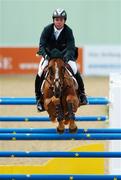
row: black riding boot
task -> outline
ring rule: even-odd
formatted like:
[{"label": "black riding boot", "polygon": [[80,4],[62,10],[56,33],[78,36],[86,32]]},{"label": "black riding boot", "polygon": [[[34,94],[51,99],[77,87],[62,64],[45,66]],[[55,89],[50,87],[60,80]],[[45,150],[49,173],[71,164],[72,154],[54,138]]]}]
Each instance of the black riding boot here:
[{"label": "black riding boot", "polygon": [[80,101],[82,105],[86,105],[88,103],[87,98],[85,94],[85,90],[83,81],[81,76],[79,72],[77,72],[75,76],[76,79],[79,87],[80,99]]},{"label": "black riding boot", "polygon": [[43,74],[40,78],[39,75],[37,74],[35,81],[35,93],[37,105],[38,112],[39,110],[40,112],[45,110],[42,101],[41,103],[42,95],[41,90],[40,89],[42,84],[43,78],[44,80]]}]

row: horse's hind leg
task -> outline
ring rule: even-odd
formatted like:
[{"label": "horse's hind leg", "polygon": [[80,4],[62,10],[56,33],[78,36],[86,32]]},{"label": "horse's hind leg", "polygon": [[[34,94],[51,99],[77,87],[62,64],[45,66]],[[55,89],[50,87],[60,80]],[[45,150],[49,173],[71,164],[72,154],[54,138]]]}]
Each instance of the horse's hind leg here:
[{"label": "horse's hind leg", "polygon": [[68,112],[69,126],[69,132],[72,133],[76,133],[77,131],[77,127],[75,121],[75,115],[73,111],[73,104],[70,102],[67,103]]},{"label": "horse's hind leg", "polygon": [[57,132],[61,134],[64,133],[65,127],[63,120],[63,114],[62,109],[60,104],[58,104],[57,106],[56,104],[56,109],[57,119],[59,123],[57,128]]}]

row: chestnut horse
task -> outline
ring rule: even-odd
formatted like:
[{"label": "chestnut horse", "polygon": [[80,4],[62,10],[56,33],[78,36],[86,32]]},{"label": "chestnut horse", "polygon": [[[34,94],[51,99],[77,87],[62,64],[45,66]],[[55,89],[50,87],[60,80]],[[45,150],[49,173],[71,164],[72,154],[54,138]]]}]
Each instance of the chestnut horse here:
[{"label": "chestnut horse", "polygon": [[69,132],[72,133],[76,133],[77,131],[77,127],[75,121],[75,111],[76,113],[78,106],[79,108],[79,100],[77,90],[78,90],[78,86],[72,75],[66,67],[64,62],[62,56],[61,52],[56,49],[55,49],[51,51],[50,58],[45,79],[45,81],[42,88],[43,94],[44,107],[46,111],[47,111],[52,122],[58,122],[57,132],[59,133],[63,133],[65,128],[65,125],[69,124]]}]

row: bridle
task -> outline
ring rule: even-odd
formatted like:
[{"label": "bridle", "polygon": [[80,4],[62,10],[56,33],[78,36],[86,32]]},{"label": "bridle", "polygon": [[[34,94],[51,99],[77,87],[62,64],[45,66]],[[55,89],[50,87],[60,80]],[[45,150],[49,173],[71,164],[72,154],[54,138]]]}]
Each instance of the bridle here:
[{"label": "bridle", "polygon": [[[45,79],[48,83],[50,86],[49,88],[53,91],[53,95],[58,98],[60,98],[62,94],[63,88],[63,80],[61,80],[62,79],[64,79],[65,67],[62,67],[61,71],[62,69],[62,76],[60,80],[59,71],[59,70],[57,62],[55,60],[54,66],[55,64],[55,73],[53,72],[52,67],[53,66],[49,66],[48,69],[47,75]],[[54,80],[52,81],[49,80],[52,79]],[[50,79],[48,79],[49,76],[50,78]]]}]

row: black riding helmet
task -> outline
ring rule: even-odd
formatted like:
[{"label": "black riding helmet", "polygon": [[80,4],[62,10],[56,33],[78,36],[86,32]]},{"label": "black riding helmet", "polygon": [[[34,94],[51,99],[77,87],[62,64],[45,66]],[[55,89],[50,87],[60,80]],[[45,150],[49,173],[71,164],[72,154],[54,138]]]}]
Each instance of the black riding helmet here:
[{"label": "black riding helmet", "polygon": [[67,18],[67,14],[65,10],[63,9],[59,9],[59,8],[55,10],[54,10],[52,18],[55,19],[53,18],[62,17],[65,19],[65,22]]}]

